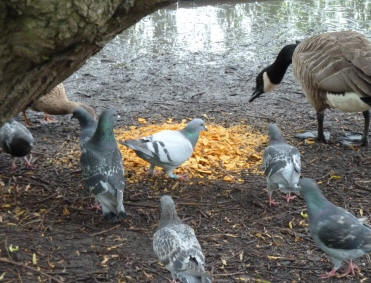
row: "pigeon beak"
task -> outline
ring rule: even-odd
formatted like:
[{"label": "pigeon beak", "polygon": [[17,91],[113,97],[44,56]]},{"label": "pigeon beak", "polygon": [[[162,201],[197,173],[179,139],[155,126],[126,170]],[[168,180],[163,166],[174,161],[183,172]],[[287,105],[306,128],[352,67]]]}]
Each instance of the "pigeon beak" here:
[{"label": "pigeon beak", "polygon": [[203,130],[208,131],[207,126],[206,128],[205,124]]},{"label": "pigeon beak", "polygon": [[264,92],[257,89],[256,88],[253,94],[252,94],[249,100],[249,104],[250,103],[257,98],[262,94],[264,93]]},{"label": "pigeon beak", "polygon": [[117,115],[117,120],[121,118],[121,116],[119,115]]}]

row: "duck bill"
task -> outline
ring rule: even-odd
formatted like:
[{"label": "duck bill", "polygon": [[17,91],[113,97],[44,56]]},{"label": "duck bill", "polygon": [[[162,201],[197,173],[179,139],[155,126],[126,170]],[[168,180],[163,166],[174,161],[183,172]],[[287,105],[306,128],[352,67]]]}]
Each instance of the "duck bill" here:
[{"label": "duck bill", "polygon": [[257,98],[262,94],[263,94],[263,92],[259,90],[255,90],[253,94],[251,96],[249,100],[249,104],[250,103]]}]

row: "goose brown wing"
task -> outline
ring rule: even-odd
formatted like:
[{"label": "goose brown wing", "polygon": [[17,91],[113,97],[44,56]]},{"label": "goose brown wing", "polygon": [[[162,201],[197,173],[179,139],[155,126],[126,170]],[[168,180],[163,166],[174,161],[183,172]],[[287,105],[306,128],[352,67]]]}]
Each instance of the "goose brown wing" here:
[{"label": "goose brown wing", "polygon": [[301,42],[295,51],[293,58],[294,65],[301,80],[315,88],[334,93],[356,92],[365,97],[371,97],[371,44],[362,34],[350,31],[344,31],[342,32],[335,32],[325,33],[311,37]]},{"label": "goose brown wing", "polygon": [[323,34],[321,40],[322,51],[317,60],[312,63],[317,67],[313,67],[314,80],[318,83],[318,87],[324,90],[335,93],[340,93],[353,91],[363,96],[371,96],[371,44],[363,35],[353,32],[338,32]]}]

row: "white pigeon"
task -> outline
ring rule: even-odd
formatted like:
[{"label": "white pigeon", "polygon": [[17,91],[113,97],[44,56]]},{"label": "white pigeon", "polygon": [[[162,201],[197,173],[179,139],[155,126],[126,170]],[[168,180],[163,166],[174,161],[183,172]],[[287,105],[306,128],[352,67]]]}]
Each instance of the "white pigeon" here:
[{"label": "white pigeon", "polygon": [[161,213],[160,222],[153,239],[153,249],[156,255],[171,273],[173,281],[177,279],[184,283],[211,283],[211,276],[205,271],[205,258],[202,252],[201,247],[192,228],[181,221],[178,217],[173,199],[167,195],[161,196]]},{"label": "white pigeon", "polygon": [[204,121],[201,119],[196,118],[191,121],[181,130],[164,130],[149,136],[138,139],[126,140],[120,143],[134,150],[138,156],[150,163],[149,173],[152,174],[155,166],[162,167],[170,177],[175,179],[183,177],[173,173],[173,170],[189,159],[191,156],[195,147],[201,131],[206,129]]},{"label": "white pigeon", "polygon": [[287,144],[281,135],[278,127],[274,124],[269,124],[269,136],[270,140],[268,146],[265,150],[263,156],[263,162],[264,172],[267,180],[268,188],[269,206],[279,204],[273,200],[272,197],[273,190],[278,189],[282,192],[287,193],[286,198],[287,202],[296,197],[290,196],[290,192],[299,192],[298,184],[301,172],[301,160],[299,151],[293,146]]},{"label": "white pigeon", "polygon": [[34,140],[32,135],[30,131],[22,124],[18,122],[13,119],[11,119],[3,125],[0,129],[0,146],[4,151],[12,156],[11,169],[13,172],[16,168],[16,157],[24,157],[26,168],[32,168],[32,163],[31,165],[32,158],[27,159],[26,155],[29,154],[33,146]]}]

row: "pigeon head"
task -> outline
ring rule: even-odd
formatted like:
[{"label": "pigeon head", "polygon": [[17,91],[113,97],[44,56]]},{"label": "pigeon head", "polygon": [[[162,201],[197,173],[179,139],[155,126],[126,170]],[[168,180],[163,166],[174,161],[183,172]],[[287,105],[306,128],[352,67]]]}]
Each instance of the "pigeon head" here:
[{"label": "pigeon head", "polygon": [[5,143],[4,146],[4,150],[9,153],[13,156],[17,157],[21,157],[25,156],[29,154],[32,148],[33,144],[33,140],[31,140],[31,141],[23,136],[18,135],[16,134],[10,144]]},{"label": "pigeon head", "polygon": [[280,130],[276,124],[270,124],[268,128],[268,133],[271,141],[284,141],[284,140],[281,135],[281,131]]},{"label": "pigeon head", "polygon": [[159,229],[165,226],[170,223],[179,223],[180,221],[176,211],[175,204],[172,198],[168,195],[163,195],[160,200],[161,208],[161,215],[160,220]]},{"label": "pigeon head", "polygon": [[103,111],[100,115],[96,131],[92,139],[96,141],[115,141],[113,130],[114,125],[117,120],[119,116],[117,115],[116,111],[112,109],[110,109]]},{"label": "pigeon head", "polygon": [[207,129],[203,120],[198,118],[195,118],[187,124],[185,128],[180,131],[188,138],[188,139],[192,144],[193,148],[194,148],[196,144],[199,137],[200,133],[202,130],[206,130],[207,132]]},{"label": "pigeon head", "polygon": [[85,108],[81,106],[74,110],[72,117],[73,118],[78,119],[79,122],[81,127],[85,127],[95,122],[94,118]]},{"label": "pigeon head", "polygon": [[93,118],[95,121],[97,118],[96,114],[93,108],[87,105],[83,104],[82,103],[80,107],[84,108]]},{"label": "pigeon head", "polygon": [[300,193],[304,198],[306,202],[308,207],[310,206],[314,208],[319,208],[323,206],[324,204],[328,202],[327,200],[322,193],[317,184],[313,179],[307,178],[301,178],[298,184]]}]

